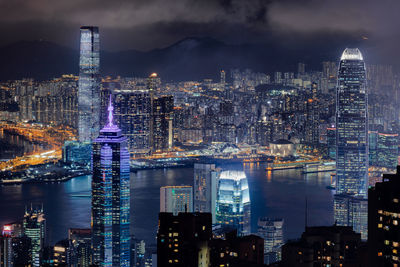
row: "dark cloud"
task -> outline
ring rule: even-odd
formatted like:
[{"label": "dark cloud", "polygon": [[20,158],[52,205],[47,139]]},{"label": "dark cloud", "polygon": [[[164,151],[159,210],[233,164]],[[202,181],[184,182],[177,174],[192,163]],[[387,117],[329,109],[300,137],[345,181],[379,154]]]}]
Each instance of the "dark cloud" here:
[{"label": "dark cloud", "polygon": [[[0,29],[2,36],[0,44],[8,43],[23,39],[44,39],[76,47],[78,43],[79,25],[99,25],[102,35],[102,47],[109,50],[132,49],[147,50],[168,45],[188,36],[210,36],[230,43],[276,41],[295,41],[300,38],[311,38],[325,35],[348,35],[354,38],[368,37],[370,46],[385,47],[394,50],[400,39],[397,32],[397,26],[399,19],[400,2],[396,0],[234,0],[71,0],[0,0]],[[383,40],[390,40],[391,44],[387,44]]]}]

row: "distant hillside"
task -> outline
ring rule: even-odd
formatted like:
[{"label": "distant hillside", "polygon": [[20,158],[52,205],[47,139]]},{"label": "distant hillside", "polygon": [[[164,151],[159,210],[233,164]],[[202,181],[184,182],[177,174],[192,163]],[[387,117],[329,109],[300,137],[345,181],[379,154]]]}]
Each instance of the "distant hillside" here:
[{"label": "distant hillside", "polygon": [[[295,71],[297,62],[305,62],[308,69],[321,70],[321,60],[337,60],[344,47],[339,41],[335,43],[324,40],[309,45],[307,42],[287,43],[270,42],[265,44],[252,44],[230,45],[211,38],[186,38],[170,46],[145,52],[133,50],[117,52],[101,51],[101,70],[103,75],[138,76],[146,76],[152,72],[158,72],[163,80],[184,80],[210,78],[217,78],[221,69],[228,70],[232,68],[250,68],[258,72],[289,71]],[[0,80],[20,79],[26,77],[32,77],[39,80],[48,79],[68,73],[78,74],[79,51],[49,42],[43,41],[22,41],[0,48]]]}]

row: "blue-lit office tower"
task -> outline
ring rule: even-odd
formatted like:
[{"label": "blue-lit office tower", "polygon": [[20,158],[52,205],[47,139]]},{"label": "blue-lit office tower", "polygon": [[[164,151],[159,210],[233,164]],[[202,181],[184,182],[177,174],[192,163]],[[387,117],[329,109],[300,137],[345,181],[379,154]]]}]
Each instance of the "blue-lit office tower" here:
[{"label": "blue-lit office tower", "polygon": [[240,235],[247,235],[251,233],[251,227],[250,220],[251,216],[250,203],[250,199],[248,183],[245,173],[242,171],[222,171],[219,178],[216,211],[216,220],[218,224],[225,225],[229,225],[235,227]]},{"label": "blue-lit office tower", "polygon": [[367,233],[367,226],[366,205],[368,178],[368,108],[365,64],[361,53],[357,48],[353,49],[347,48],[342,54],[339,67],[336,101],[336,177],[337,181],[336,192],[334,202],[335,220],[337,225],[352,226],[356,232],[362,233],[362,239],[366,239]]},{"label": "blue-lit office tower", "polygon": [[100,128],[100,80],[99,73],[100,67],[99,44],[99,32],[98,27],[88,26],[80,27],[80,58],[79,65],[80,69],[79,76],[78,105],[79,117],[78,126],[79,142],[89,142],[94,140],[98,136]]},{"label": "blue-lit office tower", "polygon": [[122,134],[120,129],[113,122],[113,109],[110,97],[108,122],[100,132],[99,137],[93,141],[92,168],[92,236],[93,258],[94,264],[104,266],[130,266],[130,233],[129,229],[130,225],[130,177],[129,154],[127,140]]}]

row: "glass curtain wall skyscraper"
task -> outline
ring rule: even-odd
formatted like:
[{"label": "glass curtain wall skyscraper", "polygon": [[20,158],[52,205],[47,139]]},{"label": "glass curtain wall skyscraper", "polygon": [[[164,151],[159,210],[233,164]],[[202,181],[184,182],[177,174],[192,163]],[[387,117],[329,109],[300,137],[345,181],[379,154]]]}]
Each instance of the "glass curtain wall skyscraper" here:
[{"label": "glass curtain wall skyscraper", "polygon": [[336,189],[336,195],[334,200],[335,220],[338,225],[349,226],[353,226],[355,231],[361,232],[363,239],[366,239],[367,228],[366,215],[366,205],[368,177],[368,101],[366,83],[366,73],[365,64],[361,52],[356,48],[347,48],[342,54],[339,67],[336,101],[336,175],[337,182]]},{"label": "glass curtain wall skyscraper", "polygon": [[113,109],[110,97],[108,122],[100,132],[99,137],[93,141],[92,170],[92,236],[93,258],[94,264],[113,267],[120,266],[130,266],[130,177],[130,172],[128,144],[127,138],[123,136],[120,129],[113,122]]},{"label": "glass curtain wall skyscraper", "polygon": [[78,115],[78,126],[79,142],[90,142],[96,138],[100,129],[100,80],[99,74],[100,66],[99,43],[99,32],[98,27],[90,26],[84,26],[80,28],[80,55],[79,68],[80,66],[79,77],[78,104],[79,117]]},{"label": "glass curtain wall skyscraper", "polygon": [[249,188],[247,178],[243,171],[222,171],[219,178],[218,187],[216,218],[217,224],[233,226],[238,230],[238,234],[243,235],[247,235],[251,233],[251,226],[250,221],[251,217]]}]

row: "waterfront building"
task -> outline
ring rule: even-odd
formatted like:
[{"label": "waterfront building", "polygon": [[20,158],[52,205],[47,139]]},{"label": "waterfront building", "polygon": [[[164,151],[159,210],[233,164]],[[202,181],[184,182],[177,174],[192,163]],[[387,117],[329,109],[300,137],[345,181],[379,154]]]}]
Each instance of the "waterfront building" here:
[{"label": "waterfront building", "polygon": [[283,230],[284,219],[275,219],[264,217],[258,219],[258,233],[257,233],[260,237],[264,239],[264,264],[270,264],[281,260],[281,249],[284,243]]},{"label": "waterfront building", "polygon": [[130,166],[127,139],[118,127],[113,121],[113,109],[110,98],[108,110],[109,114],[108,118],[108,122],[100,132],[99,137],[93,141],[92,170],[92,232],[93,264],[102,264],[102,266],[130,266]]},{"label": "waterfront building", "polygon": [[46,228],[46,222],[45,215],[42,208],[36,208],[31,205],[30,210],[26,210],[24,215],[23,222],[23,234],[28,237],[31,241],[31,250],[30,252],[31,258],[30,262],[32,266],[37,267],[41,266],[42,255],[45,242]]},{"label": "waterfront building", "polygon": [[327,140],[328,156],[330,159],[335,160],[336,158],[336,128],[327,128]]},{"label": "waterfront building", "polygon": [[91,159],[92,147],[91,143],[89,142],[67,141],[65,141],[64,144],[62,152],[63,152],[62,158],[64,162],[68,163],[89,164]]},{"label": "waterfront building", "polygon": [[158,97],[153,97],[151,102],[152,102],[151,124],[150,135],[150,147],[153,152],[162,152],[172,148],[173,142],[173,111],[174,103],[173,96],[162,96]]},{"label": "waterfront building", "polygon": [[168,212],[172,213],[176,215],[181,212],[193,212],[193,190],[191,186],[165,186],[160,188],[160,212]]},{"label": "waterfront building", "polygon": [[218,171],[215,166],[215,164],[208,164],[194,163],[194,197],[193,201],[194,205],[194,212],[208,212],[212,214],[212,222],[215,223],[216,221],[215,213],[216,209],[217,194],[218,176]]},{"label": "waterfront building", "polygon": [[136,153],[140,151],[148,151],[150,143],[150,121],[151,99],[148,90],[114,90],[115,118],[123,133],[128,139],[129,150]]},{"label": "waterfront building", "polygon": [[222,171],[219,177],[216,210],[216,222],[219,224],[234,226],[237,230],[239,235],[248,235],[251,231],[251,226],[250,221],[251,217],[249,188],[247,178],[243,171]]},{"label": "waterfront building", "polygon": [[319,144],[319,124],[320,126],[319,119],[319,107],[318,90],[318,86],[315,82],[312,85],[312,93],[307,100],[306,103],[305,115],[306,115],[304,139],[306,144],[314,148],[318,148]]},{"label": "waterfront building", "polygon": [[[356,209],[357,213],[351,207],[353,202],[356,207],[363,209],[367,207],[361,199],[367,199],[368,171],[368,103],[365,72],[365,64],[361,52],[356,48],[346,48],[341,57],[338,75],[338,82],[336,98],[336,192],[339,195],[334,199],[335,205],[335,220],[339,226],[352,226],[356,229],[367,229],[366,225],[356,225],[357,223],[366,222],[367,210],[362,210]],[[364,232],[361,238],[366,239],[368,233]],[[342,214],[353,214],[348,216],[349,220]],[[342,208],[349,209],[348,211],[343,211]],[[354,201],[348,198],[354,198]],[[345,203],[351,203],[346,206]],[[362,216],[357,219],[356,216]]]},{"label": "waterfront building", "polygon": [[400,230],[399,226],[400,222],[400,168],[398,165],[396,174],[383,174],[383,181],[375,184],[375,187],[369,188],[368,211],[368,241],[371,266],[399,266],[400,264],[399,252],[400,248]]},{"label": "waterfront building", "polygon": [[307,227],[300,240],[287,242],[282,248],[282,261],[280,266],[285,267],[290,267],[294,266],[298,267],[317,266],[366,266],[358,264],[358,251],[362,245],[361,241],[360,234],[354,232],[351,227],[333,225],[335,226]]},{"label": "waterfront building", "polygon": [[78,133],[80,142],[92,142],[97,136],[100,129],[100,107],[101,103],[100,98],[100,59],[99,36],[99,32],[98,27],[90,26],[84,26],[80,28],[80,58],[79,65],[80,69],[79,73],[78,94],[78,111],[79,109]]}]

